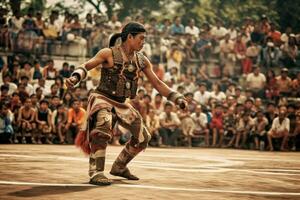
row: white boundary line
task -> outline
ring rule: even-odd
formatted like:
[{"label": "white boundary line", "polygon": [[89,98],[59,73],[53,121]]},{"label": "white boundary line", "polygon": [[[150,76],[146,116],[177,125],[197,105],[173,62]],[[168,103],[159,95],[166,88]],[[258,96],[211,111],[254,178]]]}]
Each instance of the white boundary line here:
[{"label": "white boundary line", "polygon": [[[300,196],[300,193],[294,192],[278,192],[256,191],[248,191],[226,190],[210,189],[202,188],[204,189],[196,188],[189,188],[169,187],[165,187],[146,185],[134,185],[118,184],[114,184],[111,186],[126,188],[148,189],[158,190],[171,191],[195,192],[198,193],[204,192],[213,193],[228,193],[232,194],[251,195],[257,195],[278,196]],[[27,186],[44,186],[65,187],[100,187],[98,186],[87,184],[70,184],[48,183],[43,183],[29,182],[7,181],[0,181],[0,185],[17,185],[22,186],[20,185]]]}]

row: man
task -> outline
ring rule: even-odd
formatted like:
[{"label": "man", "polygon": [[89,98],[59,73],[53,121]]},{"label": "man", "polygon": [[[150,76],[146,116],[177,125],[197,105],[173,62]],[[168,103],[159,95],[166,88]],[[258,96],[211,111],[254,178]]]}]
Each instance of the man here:
[{"label": "man", "polygon": [[172,113],[173,107],[172,103],[166,101],[164,113],[163,111],[159,117],[160,117],[160,123],[161,127],[159,130],[160,136],[162,137],[162,141],[164,145],[178,146],[177,145],[177,139],[179,136],[181,131],[180,131],[179,127],[181,123],[181,122],[178,117],[177,113],[173,112]]},{"label": "man", "polygon": [[80,106],[80,102],[78,99],[74,99],[72,105],[72,109],[71,107],[68,111],[68,119],[65,128],[68,132],[67,133],[67,142],[69,143],[73,143],[77,133],[79,129],[83,123],[85,119],[86,111]]},{"label": "man", "polygon": [[286,114],[287,110],[285,106],[281,106],[279,110],[279,116],[274,119],[272,123],[272,126],[269,132],[268,133],[268,140],[270,148],[270,151],[273,151],[274,149],[273,145],[272,138],[283,138],[280,149],[281,151],[285,151],[285,147],[284,146],[286,143],[288,139],[290,128],[290,121],[286,116]]},{"label": "man", "polygon": [[198,84],[198,86],[199,90],[195,92],[194,97],[195,101],[196,101],[202,105],[206,105],[208,102],[208,101],[210,98],[211,97],[210,92],[206,91],[207,89],[206,84],[202,82]]},{"label": "man", "polygon": [[287,68],[283,68],[281,71],[281,75],[277,77],[276,78],[278,84],[278,88],[281,95],[282,94],[284,96],[290,96],[290,92],[292,91],[292,81],[290,77],[288,77],[288,70]]},{"label": "man", "polygon": [[191,117],[193,120],[195,124],[195,128],[193,132],[194,135],[200,135],[204,134],[205,136],[205,146],[208,147],[209,145],[209,130],[207,124],[208,123],[207,116],[206,114],[202,112],[202,107],[199,105],[198,105],[195,110],[195,113],[192,113]]},{"label": "man", "polygon": [[[71,77],[66,80],[66,86],[72,87],[87,77],[87,71],[101,65],[101,76],[99,85],[94,92],[90,94],[87,115],[88,123],[83,126],[76,140],[76,144],[82,148],[85,153],[90,154],[90,165],[89,172],[91,184],[102,185],[109,185],[113,182],[103,175],[105,163],[105,153],[108,142],[112,137],[111,133],[116,122],[131,131],[132,137],[114,163],[110,172],[113,175],[120,176],[132,180],[139,180],[136,176],[132,175],[126,165],[140,152],[147,147],[148,142],[150,139],[150,135],[145,127],[140,115],[132,106],[125,102],[126,98],[135,98],[136,94],[138,77],[139,77],[141,70],[157,91],[170,100],[181,106],[181,108],[185,108],[186,102],[183,96],[173,91],[165,84],[157,78],[148,59],[141,54],[136,52],[141,50],[145,41],[145,29],[142,24],[131,22],[124,26],[121,33],[114,34],[111,38],[109,43],[111,48],[106,48],[102,49],[90,60],[74,71]],[[122,40],[121,45],[114,46],[116,41],[120,36]]]},{"label": "man", "polygon": [[247,80],[247,86],[252,92],[255,98],[256,97],[264,98],[264,89],[266,82],[266,78],[264,74],[260,73],[260,68],[256,66],[257,67],[252,67],[254,68],[252,73],[248,74],[247,77],[246,82]]}]

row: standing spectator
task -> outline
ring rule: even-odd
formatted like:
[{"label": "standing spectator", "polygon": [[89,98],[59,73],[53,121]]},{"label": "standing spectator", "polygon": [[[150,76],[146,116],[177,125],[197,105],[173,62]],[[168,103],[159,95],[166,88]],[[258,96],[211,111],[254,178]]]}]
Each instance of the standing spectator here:
[{"label": "standing spectator", "polygon": [[68,111],[68,120],[65,128],[67,131],[66,142],[69,143],[74,143],[74,140],[79,129],[84,122],[86,113],[86,111],[81,107],[80,102],[78,99],[74,99],[72,105],[72,109],[71,107]]},{"label": "standing spectator", "polygon": [[264,91],[266,82],[266,78],[264,74],[260,73],[260,68],[258,67],[254,67],[253,72],[247,75],[247,80],[246,78],[247,84],[247,88],[251,90],[255,98],[256,97],[264,98]]},{"label": "standing spectator", "polygon": [[179,128],[181,122],[180,121],[176,113],[172,112],[173,106],[170,102],[166,102],[164,111],[160,116],[160,123],[161,127],[159,130],[160,136],[162,137],[162,141],[164,145],[178,146],[177,145],[177,140],[181,132]]},{"label": "standing spectator", "polygon": [[268,133],[268,140],[270,148],[270,152],[274,150],[272,138],[283,138],[280,149],[281,151],[285,151],[285,145],[288,139],[290,128],[290,121],[286,116],[286,114],[287,110],[285,106],[281,106],[279,110],[279,116],[274,119],[272,123],[272,126],[269,132]]},{"label": "standing spectator", "polygon": [[223,65],[224,66],[223,71],[224,74],[228,74],[233,75],[234,73],[234,68],[236,59],[234,49],[235,45],[233,41],[230,40],[230,36],[228,32],[226,35],[225,33],[224,39],[221,40],[219,45],[220,49],[220,59],[221,65]]},{"label": "standing spectator", "polygon": [[206,61],[211,55],[213,49],[210,34],[209,36],[209,32],[201,31],[199,36],[199,40],[195,43],[194,47],[196,52],[197,52],[197,58],[198,56],[201,61]]},{"label": "standing spectator", "polygon": [[208,121],[207,116],[206,114],[202,112],[202,107],[199,105],[198,105],[195,110],[195,112],[191,114],[191,118],[192,118],[195,124],[195,128],[194,129],[193,134],[197,136],[204,134],[205,140],[205,146],[208,147],[209,145],[209,130],[207,124],[208,126]]},{"label": "standing spectator", "polygon": [[244,67],[246,64],[246,52],[247,48],[245,43],[243,42],[242,37],[241,35],[238,35],[236,39],[235,45],[234,46],[234,50],[237,60],[238,63],[241,67],[241,69],[246,68]]},{"label": "standing spectator", "polygon": [[281,71],[281,75],[277,77],[276,78],[276,79],[278,83],[278,88],[279,92],[281,95],[286,97],[290,95],[291,91],[292,81],[290,77],[288,77],[288,70],[287,68],[283,68]]}]

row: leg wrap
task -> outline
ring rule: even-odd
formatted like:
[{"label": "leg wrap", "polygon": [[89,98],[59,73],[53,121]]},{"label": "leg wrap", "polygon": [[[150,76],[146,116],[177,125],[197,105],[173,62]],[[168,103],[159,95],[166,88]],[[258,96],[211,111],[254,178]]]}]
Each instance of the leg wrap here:
[{"label": "leg wrap", "polygon": [[109,111],[105,109],[98,111],[98,113],[96,115],[96,121],[94,127],[94,128],[90,133],[90,141],[91,153],[95,153],[97,150],[102,149],[106,149],[108,142],[111,138],[112,126],[112,113]]}]

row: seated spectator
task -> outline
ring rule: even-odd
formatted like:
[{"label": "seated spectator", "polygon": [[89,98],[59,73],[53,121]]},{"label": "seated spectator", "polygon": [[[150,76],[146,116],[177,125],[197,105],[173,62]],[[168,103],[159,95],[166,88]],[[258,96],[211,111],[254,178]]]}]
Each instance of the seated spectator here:
[{"label": "seated spectator", "polygon": [[14,131],[12,125],[12,121],[13,121],[12,117],[13,117],[9,110],[8,106],[1,101],[0,104],[0,144],[7,143],[12,143],[12,137],[14,133]]},{"label": "seated spectator", "polygon": [[290,95],[291,91],[292,81],[290,77],[288,75],[288,70],[287,68],[283,68],[281,71],[281,75],[277,77],[276,78],[276,79],[278,83],[278,88],[279,92],[281,95],[286,97]]},{"label": "seated spectator", "polygon": [[38,128],[38,132],[37,137],[38,141],[37,142],[38,144],[42,144],[41,138],[44,137],[46,138],[45,143],[48,144],[52,144],[52,140],[51,129],[53,127],[51,119],[51,110],[47,107],[49,107],[49,104],[47,100],[41,100],[40,102],[40,106],[36,113],[36,120]]},{"label": "seated spectator", "polygon": [[292,96],[295,97],[299,97],[300,95],[300,71],[299,73],[298,71],[297,76],[292,82]]},{"label": "seated spectator", "polygon": [[165,102],[162,95],[160,93],[156,94],[156,95],[153,102],[152,101],[152,106],[155,113],[159,115],[161,113],[164,111],[164,106]]},{"label": "seated spectator", "polygon": [[53,97],[52,95],[49,105],[49,109],[53,112],[54,110],[58,110],[57,109],[60,104],[60,98],[58,96],[54,95]]},{"label": "seated spectator", "polygon": [[171,27],[171,34],[174,35],[180,35],[184,34],[184,27],[181,23],[181,18],[177,16],[174,18],[174,22]]},{"label": "seated spectator", "polygon": [[217,144],[217,139],[219,140],[218,147],[222,147],[223,141],[224,132],[223,121],[223,109],[221,104],[217,104],[213,110],[212,113],[212,118],[210,123],[210,127],[212,131],[213,135],[213,138],[212,147],[217,147],[216,142]]},{"label": "seated spectator", "polygon": [[264,95],[264,90],[266,82],[266,78],[264,74],[260,73],[260,68],[258,67],[254,67],[253,72],[247,75],[247,86],[252,92],[254,97],[257,97],[264,98],[265,94]]},{"label": "seated spectator", "polygon": [[10,100],[10,95],[8,94],[9,90],[9,87],[6,85],[1,85],[1,89],[0,90],[1,94],[0,98],[0,102],[9,102]]},{"label": "seated spectator", "polygon": [[54,68],[54,62],[51,58],[49,61],[48,59],[47,66],[44,67],[43,74],[43,78],[47,80],[54,80],[58,73],[57,72],[56,68]]},{"label": "seated spectator", "polygon": [[297,145],[299,145],[300,137],[299,138],[300,134],[300,112],[299,109],[296,113],[296,120],[294,132],[290,132],[289,137],[290,142],[291,140],[291,146],[292,148],[290,149],[294,150],[298,150]]},{"label": "seated spectator", "polygon": [[209,32],[201,31],[199,36],[199,40],[195,43],[194,48],[197,54],[201,61],[207,61],[211,54],[213,49],[211,40]]},{"label": "seated spectator", "polygon": [[210,93],[210,97],[215,99],[220,102],[222,102],[222,101],[226,100],[226,97],[225,93],[221,91],[220,85],[219,83],[215,83],[213,86],[213,91]]},{"label": "seated spectator", "polygon": [[[235,148],[246,148],[246,143],[249,135],[250,135],[254,128],[254,122],[252,118],[251,117],[249,112],[244,112],[242,116],[243,117],[239,119],[237,127],[237,134],[235,144]],[[240,145],[240,139],[242,136],[242,142]]]},{"label": "seated spectator", "polygon": [[282,57],[284,66],[293,67],[297,66],[296,63],[296,58],[298,55],[298,51],[297,42],[296,38],[294,34],[290,34],[288,39],[288,43],[283,44],[281,47],[283,54],[283,56]]},{"label": "seated spectator", "polygon": [[281,56],[281,52],[274,44],[270,38],[269,41],[267,39],[267,44],[265,48],[263,48],[259,58],[259,62],[261,65],[262,66],[268,69],[273,68],[278,68],[280,65],[279,61]]},{"label": "seated spectator", "polygon": [[30,70],[32,70],[33,78],[31,78],[35,81],[38,80],[42,78],[42,74],[41,67],[39,61],[35,60],[34,63],[34,67]]},{"label": "seated spectator", "polygon": [[161,138],[159,134],[160,123],[159,120],[159,116],[156,112],[155,109],[151,109],[149,112],[149,113],[146,118],[145,123],[151,135],[151,138],[150,145],[155,146],[156,146],[160,147],[162,143]]},{"label": "seated spectator", "polygon": [[3,77],[3,85],[9,86],[8,87],[8,95],[10,95],[17,90],[17,85],[15,83],[11,82],[11,76],[8,74],[4,74]]},{"label": "seated spectator", "polygon": [[242,94],[242,87],[238,86],[235,88],[235,97],[237,101],[237,103],[241,104],[245,104],[244,103],[246,100],[247,99],[245,95]]},{"label": "seated spectator", "polygon": [[65,127],[67,123],[68,117],[63,104],[59,104],[55,110],[53,112],[52,119],[53,129],[53,133],[57,135],[59,139],[59,143],[61,144],[65,144],[65,135],[66,131]]},{"label": "seated spectator", "polygon": [[268,70],[266,80],[267,80],[266,85],[266,96],[267,98],[273,100],[277,100],[278,102],[279,94],[279,86],[277,80],[275,76],[275,72],[272,70]]},{"label": "seated spectator", "polygon": [[258,59],[259,54],[261,50],[259,46],[255,43],[250,41],[248,48],[247,46],[246,55],[246,59],[243,66],[243,74],[245,75],[249,74],[252,70],[252,66],[256,64]]},{"label": "seated spectator", "polygon": [[225,114],[223,119],[224,129],[224,136],[226,136],[230,138],[230,140],[226,146],[227,147],[232,147],[234,142],[236,138],[236,127],[238,119],[236,115],[235,116],[235,111],[233,107],[229,107],[226,114]]},{"label": "seated spectator", "polygon": [[270,150],[271,151],[273,151],[274,150],[272,138],[283,138],[280,149],[281,151],[285,151],[285,145],[288,139],[289,134],[290,130],[290,121],[286,116],[287,110],[285,106],[281,106],[279,110],[279,116],[274,119],[272,123],[272,126],[269,132],[268,133],[268,139]]},{"label": "seated spectator", "polygon": [[29,96],[33,94],[34,93],[34,89],[33,87],[29,82],[29,78],[26,76],[21,76],[21,79],[20,84],[22,84],[25,88],[25,90]]},{"label": "seated spectator", "polygon": [[63,77],[64,78],[69,78],[71,74],[69,70],[69,64],[66,62],[64,62],[62,68],[59,72],[59,75]]},{"label": "seated spectator", "polygon": [[173,107],[173,106],[170,102],[166,102],[164,112],[160,114],[159,119],[160,117],[160,122],[161,128],[159,129],[159,133],[162,138],[162,143],[165,145],[177,146],[177,140],[180,135],[181,131],[179,128],[181,122],[180,121],[177,114],[173,112],[172,113]]},{"label": "seated spectator", "polygon": [[253,132],[255,145],[255,149],[265,150],[264,149],[267,137],[267,128],[266,130],[268,123],[269,123],[267,118],[265,117],[263,112],[261,110],[256,113],[256,118],[254,118],[254,125]]},{"label": "seated spectator", "polygon": [[202,105],[206,105],[208,102],[208,101],[210,98],[211,97],[210,92],[207,91],[207,88],[205,83],[202,82],[198,84],[198,90],[195,92],[194,96],[194,100]]},{"label": "seated spectator", "polygon": [[74,143],[75,138],[79,130],[85,119],[86,111],[82,108],[80,104],[80,100],[76,99],[74,99],[71,108],[69,108],[68,113],[68,120],[66,125],[65,128],[67,131],[66,142],[70,144]]},{"label": "seated spectator", "polygon": [[29,133],[31,137],[31,141],[34,145],[36,143],[35,138],[36,130],[37,126],[36,128],[35,118],[36,114],[35,110],[32,106],[31,99],[29,98],[27,98],[24,103],[24,106],[21,107],[19,111],[18,118],[18,123],[19,129],[21,133],[22,141],[21,139],[22,144],[26,144],[26,134]]},{"label": "seated spectator", "polygon": [[207,124],[208,126],[208,121],[207,116],[206,114],[202,112],[202,107],[199,105],[198,105],[195,110],[195,112],[191,114],[191,118],[193,119],[195,126],[193,131],[193,135],[199,136],[200,135],[204,135],[205,137],[205,146],[208,147],[209,147],[209,130]]}]

